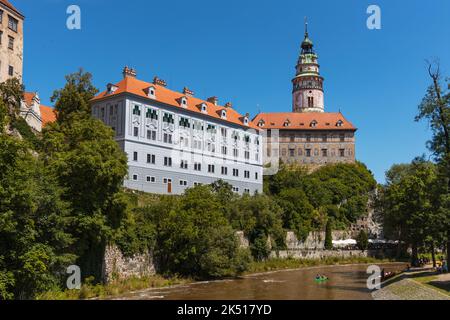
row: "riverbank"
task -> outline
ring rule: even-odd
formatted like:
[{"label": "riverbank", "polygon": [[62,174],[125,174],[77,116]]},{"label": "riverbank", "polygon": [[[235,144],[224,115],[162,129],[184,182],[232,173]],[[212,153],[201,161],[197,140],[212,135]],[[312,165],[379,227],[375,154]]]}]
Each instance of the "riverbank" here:
[{"label": "riverbank", "polygon": [[373,292],[372,297],[376,300],[450,300],[450,274],[445,274],[437,275],[433,269],[422,268],[403,273],[383,283],[381,289]]},{"label": "riverbank", "polygon": [[141,290],[155,288],[164,288],[173,286],[186,284],[194,282],[192,279],[175,277],[167,278],[157,275],[139,278],[131,278],[123,280],[118,280],[114,281],[109,284],[98,284],[94,285],[90,284],[83,284],[80,290],[71,290],[59,291],[57,290],[44,293],[38,296],[36,300],[74,300],[97,299],[103,299]]},{"label": "riverbank", "polygon": [[270,259],[266,261],[258,262],[253,262],[250,266],[249,270],[244,274],[247,275],[257,273],[275,271],[294,269],[299,269],[308,267],[340,265],[359,264],[382,263],[394,262],[393,260],[385,259],[378,259],[370,257],[350,257],[346,258],[332,257],[328,257],[323,259],[284,259],[278,258]]},{"label": "riverbank", "polygon": [[[42,294],[37,298],[40,300],[70,300],[93,299],[103,299],[112,298],[133,292],[151,289],[164,288],[193,283],[199,283],[202,281],[196,281],[192,279],[175,277],[167,278],[157,275],[143,278],[132,278],[113,282],[109,284],[99,284],[95,285],[87,284],[83,284],[80,290],[53,291]],[[241,276],[251,276],[259,273],[263,273],[287,270],[298,270],[312,267],[329,266],[341,266],[359,264],[382,263],[387,263],[393,261],[364,257],[340,258],[333,258],[296,260],[298,259],[271,259],[260,262],[252,262],[247,271]]]}]

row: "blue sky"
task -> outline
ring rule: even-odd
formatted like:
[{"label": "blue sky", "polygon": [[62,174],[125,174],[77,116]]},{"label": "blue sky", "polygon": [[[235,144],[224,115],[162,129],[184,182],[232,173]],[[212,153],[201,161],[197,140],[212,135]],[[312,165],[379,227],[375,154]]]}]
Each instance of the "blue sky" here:
[{"label": "blue sky", "polygon": [[[260,111],[291,111],[291,82],[304,31],[303,16],[308,16],[310,35],[315,44],[325,82],[325,108],[331,112],[341,110],[359,129],[357,133],[357,159],[367,164],[379,182],[384,182],[384,172],[394,163],[408,162],[416,156],[427,152],[425,144],[431,133],[426,124],[413,122],[418,106],[429,83],[424,60],[439,57],[445,75],[450,75],[450,0],[419,1],[383,0],[250,1],[236,0],[219,1],[77,0],[11,0],[26,17],[24,78],[27,91],[38,91],[43,102],[48,104],[53,90],[64,86],[64,76],[82,67],[93,74],[95,85],[103,90],[107,83],[120,81],[123,66],[128,65],[137,69],[139,79],[151,81],[156,74],[167,81],[170,89],[180,90],[187,85],[200,98],[217,95],[221,102],[231,101],[236,109],[242,113],[249,112],[252,116]],[[71,4],[78,4],[82,11],[82,29],[69,31],[66,27],[66,9]],[[382,30],[369,30],[366,26],[366,9],[371,4],[378,4],[382,11]]]}]

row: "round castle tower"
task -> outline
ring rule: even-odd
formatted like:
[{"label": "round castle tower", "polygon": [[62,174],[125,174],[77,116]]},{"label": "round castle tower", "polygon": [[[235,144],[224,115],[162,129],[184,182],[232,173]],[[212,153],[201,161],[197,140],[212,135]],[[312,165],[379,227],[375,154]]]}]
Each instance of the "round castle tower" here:
[{"label": "round castle tower", "polygon": [[313,48],[313,44],[308,35],[308,24],[305,22],[305,37],[301,45],[301,51],[296,68],[296,77],[292,80],[293,84],[293,112],[324,112],[324,105],[323,84],[324,78],[320,76],[319,70],[318,57]]}]

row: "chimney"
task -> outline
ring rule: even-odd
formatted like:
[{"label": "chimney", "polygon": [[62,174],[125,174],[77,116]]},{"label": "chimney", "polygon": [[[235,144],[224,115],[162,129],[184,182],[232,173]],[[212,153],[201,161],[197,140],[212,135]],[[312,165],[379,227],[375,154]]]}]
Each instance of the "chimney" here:
[{"label": "chimney", "polygon": [[194,92],[188,88],[186,87],[184,87],[183,91],[183,95],[184,94],[188,96],[193,96],[194,94]]},{"label": "chimney", "polygon": [[246,118],[249,118],[250,116],[251,115],[247,112],[245,115]]},{"label": "chimney", "polygon": [[232,103],[230,102],[226,102],[228,103],[225,103],[224,107],[227,108],[232,108]]},{"label": "chimney", "polygon": [[206,100],[209,102],[217,106],[218,104],[218,97],[214,96],[212,97],[210,97]]},{"label": "chimney", "polygon": [[135,69],[131,68],[130,68],[127,66],[125,66],[123,70],[123,76],[124,78],[129,77],[136,78],[136,74],[137,76]]},{"label": "chimney", "polygon": [[153,83],[157,85],[159,85],[164,87],[168,86],[167,85],[166,81],[165,81],[161,79],[156,76],[155,76],[153,80]]}]

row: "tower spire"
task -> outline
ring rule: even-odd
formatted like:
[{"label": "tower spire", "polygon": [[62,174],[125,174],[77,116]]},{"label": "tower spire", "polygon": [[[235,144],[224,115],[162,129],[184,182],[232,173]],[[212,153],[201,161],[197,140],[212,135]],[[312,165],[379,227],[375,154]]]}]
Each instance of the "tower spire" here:
[{"label": "tower spire", "polygon": [[307,18],[306,15],[304,19],[305,21],[305,38],[308,38],[308,25]]}]

